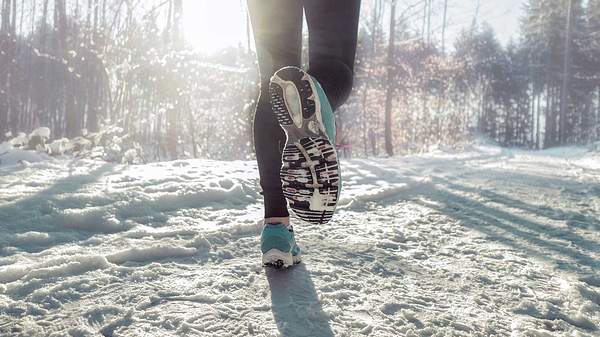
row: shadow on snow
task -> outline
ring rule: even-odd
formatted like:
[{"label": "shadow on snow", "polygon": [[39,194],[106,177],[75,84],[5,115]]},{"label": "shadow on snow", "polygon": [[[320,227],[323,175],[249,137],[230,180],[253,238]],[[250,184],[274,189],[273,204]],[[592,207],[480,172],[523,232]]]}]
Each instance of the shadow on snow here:
[{"label": "shadow on snow", "polygon": [[334,335],[330,325],[328,316],[323,310],[314,286],[310,273],[302,262],[301,264],[287,270],[276,270],[269,267],[266,272],[271,291],[272,310],[275,321],[282,337],[297,337],[301,336],[322,337],[333,337]]}]

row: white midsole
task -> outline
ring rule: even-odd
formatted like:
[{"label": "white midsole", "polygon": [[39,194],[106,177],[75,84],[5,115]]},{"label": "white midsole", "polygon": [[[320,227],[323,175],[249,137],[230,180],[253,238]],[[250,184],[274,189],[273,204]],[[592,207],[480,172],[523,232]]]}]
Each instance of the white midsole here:
[{"label": "white midsole", "polygon": [[278,261],[283,261],[283,267],[288,267],[292,266],[301,262],[301,254],[295,255],[297,256],[292,256],[291,252],[283,252],[276,249],[272,249],[263,254],[262,259],[263,264],[274,264]]},{"label": "white midsole", "polygon": [[302,128],[303,123],[302,104],[299,92],[294,82],[284,80],[276,74],[271,78],[271,82],[276,84],[282,88],[283,94],[284,102],[291,117],[294,123],[297,128]]},{"label": "white midsole", "polygon": [[[302,128],[303,124],[302,104],[300,95],[294,82],[285,80],[276,74],[271,77],[270,81],[280,86],[283,91],[284,102],[294,123],[297,128]],[[308,81],[311,87],[313,95],[307,99],[312,99],[315,103],[315,113],[318,123],[318,127],[328,140],[328,137],[322,116],[320,99],[314,79],[308,74],[305,71],[302,80]],[[316,130],[310,130],[314,132]]]}]

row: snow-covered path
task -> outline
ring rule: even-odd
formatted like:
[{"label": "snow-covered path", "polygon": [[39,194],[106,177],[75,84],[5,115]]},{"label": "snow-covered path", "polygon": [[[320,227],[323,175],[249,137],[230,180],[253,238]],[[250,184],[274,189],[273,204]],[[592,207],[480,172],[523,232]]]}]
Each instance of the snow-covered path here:
[{"label": "snow-covered path", "polygon": [[304,253],[304,263],[286,272],[262,269],[258,247],[261,210],[254,162],[183,161],[135,166],[125,166],[80,160],[45,161],[18,167],[0,168],[0,336],[315,336],[600,336],[600,155],[575,148],[535,153],[480,146],[461,154],[438,153],[427,156],[343,161],[344,189],[338,213],[330,225],[317,226],[296,222],[295,229]]}]

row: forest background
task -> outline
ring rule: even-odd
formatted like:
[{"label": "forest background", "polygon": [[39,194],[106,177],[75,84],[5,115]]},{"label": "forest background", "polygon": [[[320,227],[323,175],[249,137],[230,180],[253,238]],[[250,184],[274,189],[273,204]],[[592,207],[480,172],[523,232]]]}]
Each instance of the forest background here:
[{"label": "forest background", "polygon": [[[521,5],[518,32],[510,41],[501,41],[482,17],[480,0],[468,1],[474,10],[467,20],[453,18],[453,0],[363,0],[354,90],[351,100],[338,111],[339,144],[357,156],[376,156],[425,152],[437,146],[459,147],[474,134],[484,135],[504,146],[539,149],[569,144],[586,144],[600,139],[600,0],[527,0]],[[244,14],[245,37],[236,45],[209,52],[191,46],[184,30],[184,16],[194,14],[186,9],[186,0],[0,0],[0,141],[14,139],[41,126],[51,129],[51,139],[91,139],[100,134],[118,138],[120,146],[138,149],[146,162],[183,158],[206,158],[228,160],[253,158],[252,119],[258,91],[258,77],[250,23]],[[206,30],[197,34],[215,34]],[[239,1],[240,11],[246,5]]]}]

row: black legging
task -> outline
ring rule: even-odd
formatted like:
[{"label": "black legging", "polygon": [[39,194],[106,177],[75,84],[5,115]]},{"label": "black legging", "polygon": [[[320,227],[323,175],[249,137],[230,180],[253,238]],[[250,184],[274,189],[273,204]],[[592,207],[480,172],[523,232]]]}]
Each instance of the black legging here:
[{"label": "black legging", "polygon": [[256,45],[261,83],[261,90],[254,121],[254,139],[260,177],[260,183],[263,190],[265,211],[265,218],[289,216],[279,174],[282,164],[281,157],[285,141],[285,133],[278,123],[269,103],[269,80],[276,71],[286,66],[301,67],[302,43],[302,21],[304,8],[309,31],[309,66],[308,73],[320,82],[334,110],[344,103],[348,97],[352,87],[358,28],[360,0],[248,0],[248,4]]}]

